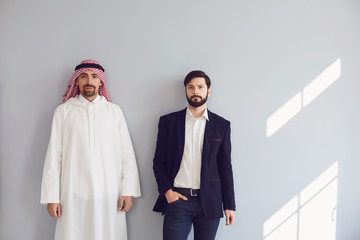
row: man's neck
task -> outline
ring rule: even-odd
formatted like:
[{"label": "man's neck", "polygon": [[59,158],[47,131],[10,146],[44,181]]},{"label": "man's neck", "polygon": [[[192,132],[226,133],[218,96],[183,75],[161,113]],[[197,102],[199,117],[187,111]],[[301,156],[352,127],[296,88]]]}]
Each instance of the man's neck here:
[{"label": "man's neck", "polygon": [[82,97],[83,97],[89,101],[90,102],[92,102],[98,95],[97,93],[96,95],[89,97],[85,96],[81,93],[80,93]]},{"label": "man's neck", "polygon": [[203,114],[206,108],[206,103],[201,106],[199,107],[194,107],[188,104],[188,107],[190,111],[195,118],[201,117]]}]

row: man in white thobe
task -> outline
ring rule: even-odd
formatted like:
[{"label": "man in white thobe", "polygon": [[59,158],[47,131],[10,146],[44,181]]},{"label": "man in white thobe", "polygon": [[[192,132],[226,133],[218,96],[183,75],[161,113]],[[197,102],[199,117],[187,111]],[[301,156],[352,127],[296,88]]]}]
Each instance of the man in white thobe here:
[{"label": "man in white thobe", "polygon": [[106,87],[104,70],[99,63],[93,60],[84,60],[76,67],[73,75],[68,84],[67,89],[63,97],[63,103],[57,107],[54,114],[50,139],[44,166],[41,191],[41,204],[45,204],[50,215],[57,218],[57,222],[55,234],[55,240],[127,240],[125,213],[132,207],[133,197],[141,197],[138,171],[134,151],[123,113],[119,106],[111,103]]}]

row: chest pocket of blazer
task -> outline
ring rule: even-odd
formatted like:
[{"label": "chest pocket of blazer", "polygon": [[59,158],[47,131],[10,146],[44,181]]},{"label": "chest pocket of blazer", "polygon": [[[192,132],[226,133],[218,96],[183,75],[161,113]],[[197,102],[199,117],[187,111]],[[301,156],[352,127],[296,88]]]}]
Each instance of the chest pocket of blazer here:
[{"label": "chest pocket of blazer", "polygon": [[207,141],[209,145],[212,152],[217,152],[220,147],[221,147],[223,142],[221,138],[215,138],[211,137],[207,139],[209,140]]},{"label": "chest pocket of blazer", "polygon": [[217,142],[221,143],[222,141],[222,139],[218,138],[210,138],[209,140],[212,142]]}]

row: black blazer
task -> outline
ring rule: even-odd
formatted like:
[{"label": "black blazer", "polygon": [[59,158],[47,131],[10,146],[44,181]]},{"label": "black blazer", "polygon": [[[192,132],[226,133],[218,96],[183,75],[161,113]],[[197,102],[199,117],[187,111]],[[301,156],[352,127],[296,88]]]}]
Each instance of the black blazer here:
[{"label": "black blazer", "polygon": [[[235,210],[235,202],[231,159],[230,122],[208,110],[208,115],[209,121],[206,122],[203,147],[200,183],[200,193],[202,206],[205,216],[212,218],[218,218],[223,217],[223,209]],[[153,162],[153,168],[158,187],[159,196],[153,209],[154,211],[164,213],[167,205],[165,194],[166,190],[173,189],[174,180],[178,172],[183,155],[185,136],[185,121],[187,108],[183,110],[160,117],[158,128],[158,133],[156,147]]]}]

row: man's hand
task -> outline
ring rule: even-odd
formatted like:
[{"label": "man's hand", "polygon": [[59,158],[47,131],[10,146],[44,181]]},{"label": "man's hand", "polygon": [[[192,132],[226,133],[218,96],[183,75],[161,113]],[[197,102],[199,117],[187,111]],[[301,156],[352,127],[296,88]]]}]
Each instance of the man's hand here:
[{"label": "man's hand", "polygon": [[124,212],[128,212],[132,206],[133,202],[133,197],[131,196],[122,196],[119,201],[118,206],[118,210]]},{"label": "man's hand", "polygon": [[229,226],[233,224],[235,220],[235,215],[233,210],[226,210],[228,209],[224,210],[224,211],[226,218],[226,225]]},{"label": "man's hand", "polygon": [[56,218],[61,217],[61,204],[59,203],[48,203],[47,206],[47,210],[50,216]]},{"label": "man's hand", "polygon": [[179,199],[188,200],[186,197],[177,192],[172,190],[173,189],[169,189],[165,194],[165,196],[167,200],[168,204],[169,203],[173,202]]}]

